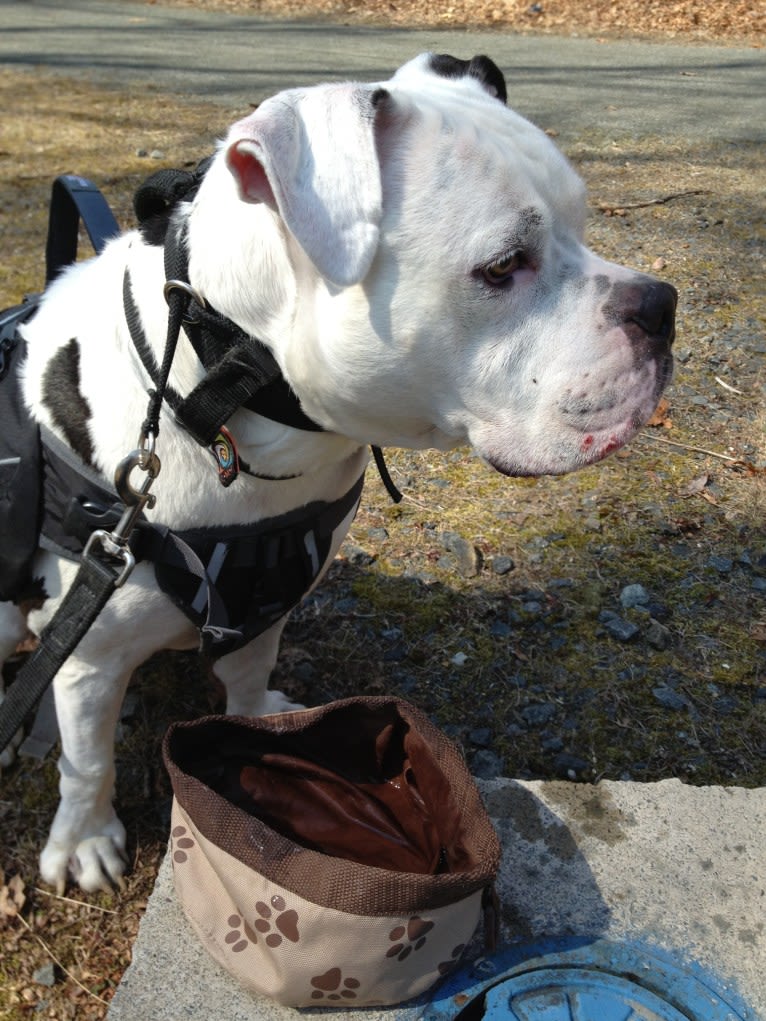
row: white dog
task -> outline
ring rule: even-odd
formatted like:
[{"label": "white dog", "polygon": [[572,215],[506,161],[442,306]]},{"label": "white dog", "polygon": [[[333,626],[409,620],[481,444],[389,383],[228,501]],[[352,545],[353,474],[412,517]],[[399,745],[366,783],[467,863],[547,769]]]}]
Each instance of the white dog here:
[{"label": "white dog", "polygon": [[[157,650],[194,648],[207,621],[216,674],[227,690],[228,712],[255,715],[277,712],[290,705],[281,693],[267,690],[292,589],[269,605],[284,542],[286,564],[306,563],[304,592],[336,554],[356,508],[369,445],[446,449],[468,442],[492,467],[510,476],[563,473],[593,463],[627,442],[651,415],[670,373],[676,294],[670,286],[598,258],[582,244],[586,209],[583,184],[546,135],[506,107],[503,76],[487,58],[460,59],[424,54],[403,66],[388,83],[327,85],[281,92],[231,128],[193,196],[173,209],[169,226],[159,217],[110,242],[99,257],[68,270],[49,287],[37,315],[23,330],[28,350],[24,378],[25,400],[48,436],[72,449],[108,491],[118,463],[136,446],[168,331],[162,240],[188,254],[188,278],[198,308],[210,309],[242,339],[259,338],[280,369],[273,413],[256,404],[228,408],[223,430],[211,416],[202,431],[216,431],[218,460],[183,419],[182,400],[218,366],[226,346],[204,358],[192,345],[187,324],[173,361],[156,449],[161,465],[144,518],[210,555],[202,585],[171,557],[162,567],[141,559],[125,585],[117,590],[53,682],[61,739],[61,800],[41,862],[43,880],[62,888],[70,872],[85,891],[121,882],[126,834],[112,806],[114,729],[125,688],[134,669]],[[45,601],[27,620],[35,634],[49,621],[78,568],[43,542],[32,572]],[[211,621],[211,584],[224,577],[233,534],[242,569],[228,596],[236,607]],[[17,605],[5,602],[0,615],[0,657],[9,655],[27,626]],[[270,530],[265,554],[242,554],[242,535],[267,518]],[[242,574],[261,578],[259,556],[271,557],[266,593],[241,595]],[[282,399],[310,419],[297,425],[280,422]],[[240,477],[224,475],[237,447]]]}]

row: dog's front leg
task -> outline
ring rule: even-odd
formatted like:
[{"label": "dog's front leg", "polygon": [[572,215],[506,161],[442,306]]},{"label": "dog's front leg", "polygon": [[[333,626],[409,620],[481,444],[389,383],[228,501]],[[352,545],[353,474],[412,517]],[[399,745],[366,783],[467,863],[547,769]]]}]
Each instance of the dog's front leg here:
[{"label": "dog's front leg", "polygon": [[121,703],[132,672],[139,662],[126,662],[126,656],[116,653],[92,663],[73,655],[60,670],[53,684],[62,746],[59,762],[61,799],[40,861],[41,877],[62,892],[69,872],[84,891],[107,890],[121,883],[125,867],[125,831],[112,806],[115,776],[114,759],[114,736]]},{"label": "dog's front leg", "polygon": [[267,687],[269,678],[276,662],[282,632],[286,622],[284,618],[244,647],[218,660],[213,668],[215,674],[225,687],[227,695],[227,713],[238,715],[257,716],[280,712],[303,707],[292,702],[280,691],[269,691]]}]

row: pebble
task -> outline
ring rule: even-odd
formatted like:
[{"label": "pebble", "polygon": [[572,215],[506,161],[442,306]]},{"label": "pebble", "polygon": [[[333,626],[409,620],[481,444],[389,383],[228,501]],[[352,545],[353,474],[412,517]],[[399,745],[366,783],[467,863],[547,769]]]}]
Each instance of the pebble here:
[{"label": "pebble", "polygon": [[543,608],[541,603],[536,600],[530,600],[522,603],[522,609],[524,613],[530,616],[539,616],[542,612]]},{"label": "pebble", "polygon": [[473,775],[481,779],[493,779],[504,774],[504,762],[502,758],[494,752],[487,749],[481,749],[476,752],[471,761],[471,771]]},{"label": "pebble", "polygon": [[388,531],[382,527],[373,527],[368,530],[368,536],[371,541],[377,543],[386,541],[389,537]]},{"label": "pebble", "polygon": [[506,638],[510,637],[512,633],[512,629],[510,625],[504,621],[496,620],[490,625],[490,633],[493,637],[502,638]]},{"label": "pebble", "polygon": [[563,742],[561,738],[557,737],[549,737],[541,741],[541,747],[544,751],[555,752],[560,752],[563,748]]},{"label": "pebble", "polygon": [[524,707],[521,711],[521,716],[528,725],[535,727],[542,726],[551,720],[556,713],[556,706],[552,704],[549,703],[545,704],[535,704]]},{"label": "pebble", "polygon": [[672,688],[667,686],[652,688],[652,693],[656,701],[664,708],[680,711],[689,707],[690,703],[686,697]]},{"label": "pebble", "polygon": [[493,557],[491,564],[491,568],[494,573],[501,576],[507,574],[515,568],[515,563],[510,556],[501,555]]},{"label": "pebble", "polygon": [[487,727],[480,727],[470,731],[468,735],[469,741],[478,748],[487,748],[491,742],[491,730]]},{"label": "pebble", "polygon": [[727,574],[731,572],[733,568],[733,562],[730,558],[714,555],[709,557],[707,562],[708,566],[712,568],[721,574]]},{"label": "pebble", "polygon": [[33,980],[36,984],[48,987],[53,987],[56,982],[55,966],[52,962],[48,962],[35,970],[33,974]]},{"label": "pebble", "polygon": [[637,625],[620,617],[610,611],[603,611],[599,616],[599,621],[603,624],[605,629],[611,636],[620,641],[627,642],[635,638],[638,634],[640,629]]},{"label": "pebble", "polygon": [[671,637],[670,630],[654,618],[651,618],[648,627],[646,628],[645,635],[648,644],[654,648],[661,651],[667,649],[670,643]]},{"label": "pebble", "polygon": [[650,601],[650,596],[646,589],[641,584],[629,584],[623,588],[620,594],[620,603],[626,609],[641,607],[645,607]]},{"label": "pebble", "polygon": [[554,760],[554,769],[559,776],[565,779],[575,780],[578,779],[589,770],[590,766],[588,762],[578,756],[565,752],[557,754]]},{"label": "pebble", "polygon": [[454,557],[458,571],[463,577],[474,577],[481,571],[482,563],[482,555],[480,551],[458,533],[447,531],[440,534],[440,541],[443,547]]}]

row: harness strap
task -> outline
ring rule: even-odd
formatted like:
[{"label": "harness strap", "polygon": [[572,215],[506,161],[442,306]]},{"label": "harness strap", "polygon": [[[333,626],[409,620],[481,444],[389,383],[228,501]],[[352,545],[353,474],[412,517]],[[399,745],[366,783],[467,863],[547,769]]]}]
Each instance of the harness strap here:
[{"label": "harness strap", "polygon": [[[259,635],[293,608],[317,579],[326,561],[333,532],[359,503],[364,475],[342,496],[333,502],[316,501],[288,513],[246,525],[191,529],[174,531],[140,516],[129,538],[129,549],[136,560],[152,562],[158,583],[200,631],[200,649],[217,658]],[[42,545],[58,554],[77,561],[93,529],[112,530],[124,510],[115,491],[49,430],[42,427],[45,491]]]}]

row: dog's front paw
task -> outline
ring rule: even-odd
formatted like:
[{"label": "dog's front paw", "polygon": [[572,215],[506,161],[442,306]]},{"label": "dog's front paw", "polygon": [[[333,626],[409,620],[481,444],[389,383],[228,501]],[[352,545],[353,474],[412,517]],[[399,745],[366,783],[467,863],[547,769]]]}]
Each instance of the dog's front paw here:
[{"label": "dog's front paw", "polygon": [[112,891],[115,887],[124,888],[123,876],[127,865],[125,853],[126,834],[124,828],[115,814],[100,833],[88,836],[74,845],[58,840],[51,836],[40,858],[40,869],[43,880],[56,888],[62,894],[69,874],[85,892]]},{"label": "dog's front paw", "polygon": [[[15,734],[5,749],[0,754],[0,771],[12,765],[15,760],[17,750],[23,738],[23,729],[20,728]],[[2,696],[0,696],[0,703],[2,703]]]},{"label": "dog's front paw", "polygon": [[307,708],[303,704],[292,701],[281,691],[277,690],[267,690],[258,701],[254,711],[247,714],[253,716],[259,716],[275,714],[303,709]]}]

